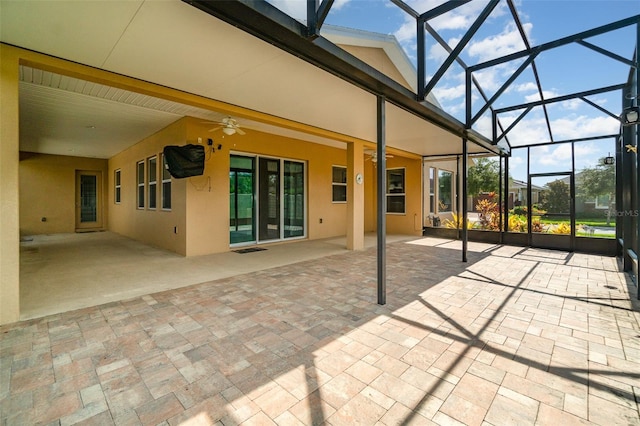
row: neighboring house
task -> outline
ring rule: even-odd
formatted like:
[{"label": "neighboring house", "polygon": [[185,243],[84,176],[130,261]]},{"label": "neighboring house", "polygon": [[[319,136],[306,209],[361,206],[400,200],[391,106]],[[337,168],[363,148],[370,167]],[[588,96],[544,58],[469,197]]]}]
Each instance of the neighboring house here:
[{"label": "neighboring house", "polygon": [[[515,207],[520,206],[527,207],[527,182],[514,179],[511,179],[509,183],[508,202],[509,209],[513,209]],[[533,205],[539,203],[540,198],[540,194],[545,188],[531,184],[531,199]]]},{"label": "neighboring house", "polygon": [[[615,210],[615,193],[612,194],[614,198],[611,202],[609,194],[603,194],[596,197],[586,197],[580,193],[582,191],[576,190],[575,205],[575,211],[576,215],[589,216],[605,216],[608,209]],[[575,175],[575,181],[576,189],[580,188],[582,181],[582,172],[577,172]],[[559,180],[570,186],[570,177],[559,179]]]}]

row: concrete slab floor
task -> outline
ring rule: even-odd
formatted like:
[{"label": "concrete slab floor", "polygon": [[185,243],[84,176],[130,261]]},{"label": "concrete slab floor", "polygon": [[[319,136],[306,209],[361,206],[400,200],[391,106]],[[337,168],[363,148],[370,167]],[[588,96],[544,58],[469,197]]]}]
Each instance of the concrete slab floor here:
[{"label": "concrete slab floor", "polygon": [[376,305],[376,249],[340,253],[35,319],[0,327],[0,424],[14,424],[317,425],[469,424],[476,425],[640,424],[638,401],[640,390],[640,305],[631,295],[636,289],[618,269],[615,258],[484,244],[470,244],[469,263],[460,262],[459,242],[426,238],[387,245],[387,305]]},{"label": "concrete slab floor", "polygon": [[[335,254],[346,252],[346,237],[341,237],[314,241],[298,240],[294,242],[259,245],[268,250],[247,254],[229,252],[220,254],[186,257],[147,245],[111,232],[95,232],[43,235],[38,235],[26,238],[21,242],[20,287],[21,320],[34,318],[190,285]],[[365,238],[365,246],[372,247],[376,245],[376,235],[368,234]],[[389,235],[386,239],[390,242],[416,238],[402,235]]]}]

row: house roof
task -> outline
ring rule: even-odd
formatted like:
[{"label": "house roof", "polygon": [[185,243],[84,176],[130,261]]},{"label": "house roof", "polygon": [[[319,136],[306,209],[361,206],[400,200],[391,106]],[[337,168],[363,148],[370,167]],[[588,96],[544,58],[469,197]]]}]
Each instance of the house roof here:
[{"label": "house roof", "polygon": [[[527,182],[519,180],[514,179],[510,179],[510,188],[508,189],[526,189],[527,187]],[[530,189],[537,191],[541,191],[545,190],[545,188],[532,184]]]}]

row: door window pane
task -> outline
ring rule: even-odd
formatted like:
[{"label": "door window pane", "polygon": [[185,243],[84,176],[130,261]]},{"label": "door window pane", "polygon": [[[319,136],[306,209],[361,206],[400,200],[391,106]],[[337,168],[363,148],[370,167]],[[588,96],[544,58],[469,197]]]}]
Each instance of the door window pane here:
[{"label": "door window pane", "polygon": [[[616,168],[615,161],[606,161],[606,158],[615,154],[615,141],[608,142],[603,140],[597,143],[589,142],[575,142],[576,163],[575,184],[575,233],[577,237],[606,238],[614,239],[616,235],[616,192],[615,188],[616,174]],[[590,155],[578,155],[588,151]],[[633,214],[630,219],[636,219]]]},{"label": "door window pane", "polygon": [[81,175],[80,178],[81,187],[80,192],[80,199],[81,203],[80,210],[80,223],[93,222],[97,222],[97,177],[94,175]]},{"label": "door window pane", "polygon": [[249,157],[233,156],[231,158],[230,183],[230,240],[231,244],[255,241],[255,208],[254,197],[255,185],[254,178],[255,174],[254,167],[254,159]]},{"label": "door window pane", "polygon": [[264,158],[259,158],[259,174],[260,178],[259,183],[259,240],[263,241],[276,239],[280,239],[280,160]]},{"label": "door window pane", "polygon": [[438,170],[438,212],[449,212],[453,211],[452,204],[453,173],[449,171],[443,170]]},{"label": "door window pane", "polygon": [[284,238],[297,237],[304,236],[304,225],[305,213],[304,208],[305,202],[304,171],[304,167],[303,163],[290,161],[284,161]]}]

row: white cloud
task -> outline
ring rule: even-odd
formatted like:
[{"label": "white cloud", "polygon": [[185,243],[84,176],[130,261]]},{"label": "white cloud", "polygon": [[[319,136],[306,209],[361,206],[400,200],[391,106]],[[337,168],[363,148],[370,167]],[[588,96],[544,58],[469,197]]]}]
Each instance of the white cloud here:
[{"label": "white cloud", "polygon": [[[449,30],[467,30],[472,24],[480,13],[487,5],[487,1],[473,1],[460,6],[449,12],[434,19],[430,22],[436,31]],[[444,3],[444,1],[424,0],[417,0],[408,2],[415,10],[421,13],[430,10],[439,5]],[[505,2],[501,2],[492,12],[489,19],[495,18],[504,15],[507,10],[507,6]]]},{"label": "white cloud", "polygon": [[403,23],[398,30],[393,33],[399,43],[403,44],[407,43],[415,45],[416,35],[416,24],[414,19],[408,16],[406,16]]},{"label": "white cloud", "polygon": [[466,88],[464,84],[460,84],[460,85],[441,88],[435,88],[433,91],[436,97],[440,102],[444,102],[464,97]]},{"label": "white cloud", "polygon": [[[535,102],[541,100],[539,92],[536,91],[535,93],[525,96],[525,101],[528,102]],[[542,94],[543,92],[544,99],[550,99],[558,96],[558,93],[555,92],[551,90],[543,90]]]},{"label": "white cloud", "polygon": [[[551,151],[543,155],[539,155],[541,147],[532,150],[532,161],[545,166],[560,166],[565,165],[567,170],[571,169],[572,148],[570,143],[566,143],[554,146]],[[598,149],[591,143],[576,143],[574,147],[575,158],[576,162],[584,163],[589,158],[598,153]]]},{"label": "white cloud", "polygon": [[428,50],[428,59],[432,60],[438,63],[442,63],[448,57],[449,53],[439,44],[431,44]]},{"label": "white cloud", "polygon": [[[305,0],[266,0],[271,4],[295,19],[305,21],[307,17],[306,7],[307,3]],[[341,9],[352,0],[335,0],[332,6],[332,10],[336,11]]]},{"label": "white cloud", "polygon": [[[482,40],[475,42],[471,42],[468,47],[468,51],[469,55],[476,58],[481,62],[507,55],[514,52],[522,50],[526,47],[515,24],[509,23],[501,33],[497,35],[488,37]],[[528,23],[522,25],[526,34],[530,33],[533,25]]]},{"label": "white cloud", "polygon": [[473,73],[474,78],[475,77],[483,91],[488,91],[492,92],[497,90],[502,86],[504,82],[502,77],[503,71],[502,69],[496,66]]},{"label": "white cloud", "polygon": [[537,91],[538,87],[536,83],[532,82],[529,82],[525,83],[512,86],[514,87],[514,89],[518,92],[524,92]]},{"label": "white cloud", "polygon": [[555,139],[573,139],[594,136],[599,136],[605,134],[617,134],[619,130],[620,122],[613,118],[608,116],[604,117],[573,116],[571,117],[565,117],[551,122],[551,127],[554,133]]},{"label": "white cloud", "polygon": [[567,164],[569,170],[571,167],[571,144],[562,144],[557,146],[556,146],[548,153],[544,155],[540,155],[537,149],[533,150],[531,157],[533,163],[534,162],[545,166],[554,165]]},{"label": "white cloud", "polygon": [[306,1],[296,0],[267,0],[271,4],[287,14],[292,17],[299,20],[307,20],[306,9]]}]

